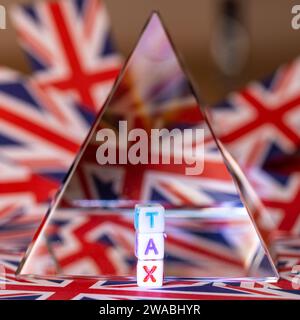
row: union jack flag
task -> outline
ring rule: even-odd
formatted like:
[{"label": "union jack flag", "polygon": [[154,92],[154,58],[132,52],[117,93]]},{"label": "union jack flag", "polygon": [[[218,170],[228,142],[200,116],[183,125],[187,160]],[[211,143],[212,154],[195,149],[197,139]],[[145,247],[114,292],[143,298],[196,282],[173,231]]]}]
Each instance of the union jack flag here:
[{"label": "union jack flag", "polygon": [[23,252],[29,244],[34,232],[34,228],[36,228],[40,222],[42,216],[46,209],[46,204],[52,191],[57,188],[57,183],[32,172],[25,167],[3,161],[0,161],[0,250],[8,252]]},{"label": "union jack flag", "polygon": [[299,209],[300,199],[300,170],[299,161],[300,139],[299,123],[300,111],[300,60],[296,59],[292,62],[279,68],[272,76],[261,82],[253,82],[241,91],[230,94],[226,100],[216,105],[212,110],[212,114],[214,121],[214,128],[220,139],[235,158],[242,168],[271,215],[274,223],[273,229],[282,235],[287,233],[300,234],[300,213]]},{"label": "union jack flag", "polygon": [[[53,91],[51,96],[45,93],[34,80],[23,77],[18,73],[6,68],[0,68],[0,173],[0,202],[2,238],[1,246],[7,248],[13,232],[18,233],[20,237],[14,250],[20,247],[24,248],[32,236],[32,230],[26,231],[26,225],[40,221],[42,215],[46,210],[44,204],[48,202],[56,191],[75,156],[90,127],[90,123],[82,117],[82,113],[75,102],[63,92],[59,93]],[[34,215],[29,219],[29,214]],[[23,220],[24,225],[20,226]],[[9,223],[5,223],[7,218]]]},{"label": "union jack flag", "polygon": [[[218,155],[211,155],[211,159],[206,159],[205,165],[206,169],[201,175],[194,177],[187,177],[184,170],[171,165],[166,166],[154,165],[147,168],[144,166],[133,166],[127,165],[116,168],[104,167],[99,170],[99,165],[89,162],[86,158],[84,165],[78,169],[74,176],[75,182],[69,186],[67,192],[64,196],[64,200],[68,201],[68,199],[87,200],[99,199],[99,204],[103,199],[103,204],[107,201],[132,199],[132,201],[157,202],[162,202],[166,206],[173,206],[180,207],[189,205],[191,206],[208,207],[223,202],[230,201],[236,206],[241,206],[241,201],[231,178],[226,172],[222,171],[223,164]],[[139,186],[137,189],[130,186]],[[135,174],[131,174],[134,170]]]},{"label": "union jack flag", "polygon": [[12,12],[13,21],[19,37],[21,45],[24,49],[32,65],[36,79],[43,89],[50,92],[53,88],[70,93],[81,107],[84,115],[91,119],[102,106],[120,69],[121,57],[117,54],[111,37],[108,14],[102,1],[94,0],[62,0],[58,1],[40,1],[32,5],[15,6]]},{"label": "union jack flag", "polygon": [[278,262],[282,269],[285,276],[290,275],[289,279],[282,278],[277,284],[254,282],[219,283],[209,282],[188,281],[179,279],[167,281],[162,288],[156,289],[142,289],[136,286],[135,281],[100,281],[96,279],[66,279],[54,278],[48,279],[20,278],[16,278],[15,271],[20,259],[20,254],[14,254],[0,253],[0,261],[2,273],[0,275],[0,283],[2,290],[0,290],[0,300],[18,299],[39,300],[85,300],[122,299],[193,299],[197,300],[202,299],[220,299],[224,300],[229,299],[245,299],[249,300],[270,299],[300,299],[300,290],[292,288],[292,280],[291,267],[286,267],[291,263],[285,259]]},{"label": "union jack flag", "polygon": [[52,91],[51,95],[45,93],[34,79],[17,76],[13,73],[13,77],[7,77],[8,70],[0,70],[0,147],[1,157],[11,162],[28,168],[37,173],[37,172],[57,178],[61,178],[72,162],[82,142],[85,138],[90,126],[90,121],[84,118],[80,109],[75,101],[69,97],[66,93],[56,91]]}]

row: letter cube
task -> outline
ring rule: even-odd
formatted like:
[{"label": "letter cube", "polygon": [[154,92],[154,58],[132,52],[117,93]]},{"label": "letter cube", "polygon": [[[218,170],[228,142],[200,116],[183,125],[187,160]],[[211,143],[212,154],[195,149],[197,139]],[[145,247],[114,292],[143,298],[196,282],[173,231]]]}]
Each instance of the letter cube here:
[{"label": "letter cube", "polygon": [[137,267],[137,282],[138,286],[143,287],[161,287],[163,283],[163,262],[162,260],[150,261],[138,260]]},{"label": "letter cube", "polygon": [[136,236],[136,250],[135,250],[137,258],[141,260],[150,260],[163,259],[164,257],[164,234],[162,233],[137,233]]},{"label": "letter cube", "polygon": [[136,205],[135,209],[134,220],[135,229],[140,233],[163,233],[164,231],[165,226],[164,217],[164,209],[161,205],[157,204],[152,204],[154,205]]}]

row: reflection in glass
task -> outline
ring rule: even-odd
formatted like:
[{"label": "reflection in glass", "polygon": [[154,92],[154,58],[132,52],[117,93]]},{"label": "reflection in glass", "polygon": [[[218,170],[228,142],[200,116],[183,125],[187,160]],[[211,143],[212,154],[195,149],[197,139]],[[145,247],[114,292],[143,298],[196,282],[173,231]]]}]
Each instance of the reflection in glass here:
[{"label": "reflection in glass", "polygon": [[[38,231],[19,268],[18,273],[24,275],[94,276],[107,279],[135,276],[136,258],[134,254],[135,234],[133,224],[133,208],[136,203],[161,203],[166,209],[166,229],[164,273],[166,278],[178,277],[188,279],[252,279],[273,281],[277,279],[277,273],[272,261],[249,215],[248,210],[258,209],[239,175],[238,169],[213,136],[193,91],[157,14],[153,14],[123,70],[106,104],[94,125],[62,188]],[[162,163],[162,158],[168,150],[151,145],[151,129],[175,129],[175,137],[189,128],[203,129],[204,137],[200,143],[192,137],[183,147],[190,148],[191,158],[200,149],[203,168],[196,174],[188,175],[186,169],[196,165],[186,160],[178,164],[179,145],[170,153],[170,163]],[[125,159],[130,149],[138,141],[128,141],[127,136],[123,130],[120,139],[99,142],[100,129],[111,129],[119,137],[120,124],[126,121],[127,133],[134,128],[143,129],[147,134],[147,143],[143,143],[148,152],[142,163],[134,164]],[[107,141],[116,146],[116,164],[99,164],[98,150]],[[154,151],[158,154],[160,160],[157,164],[149,163]],[[162,142],[167,137],[162,135]]]}]

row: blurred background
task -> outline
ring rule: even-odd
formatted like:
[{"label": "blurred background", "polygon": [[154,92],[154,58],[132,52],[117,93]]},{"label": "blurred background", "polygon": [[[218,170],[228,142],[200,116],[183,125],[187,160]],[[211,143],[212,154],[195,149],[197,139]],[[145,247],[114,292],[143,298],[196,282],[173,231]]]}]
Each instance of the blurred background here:
[{"label": "blurred background", "polygon": [[[183,1],[165,0],[104,0],[110,15],[113,33],[118,48],[125,58],[133,47],[144,24],[152,10],[158,10],[161,14],[175,45],[192,77],[196,81],[202,97],[207,102],[211,104],[225,97],[228,92],[241,87],[253,79],[259,79],[271,73],[281,64],[287,62],[300,54],[300,30],[293,30],[291,26],[291,9],[298,1],[286,0],[187,0]],[[0,64],[28,73],[29,69],[26,59],[17,43],[16,35],[12,26],[8,15],[7,30],[0,30],[1,49],[0,54]],[[30,3],[44,0],[1,0],[0,4],[8,8],[17,3]]]}]

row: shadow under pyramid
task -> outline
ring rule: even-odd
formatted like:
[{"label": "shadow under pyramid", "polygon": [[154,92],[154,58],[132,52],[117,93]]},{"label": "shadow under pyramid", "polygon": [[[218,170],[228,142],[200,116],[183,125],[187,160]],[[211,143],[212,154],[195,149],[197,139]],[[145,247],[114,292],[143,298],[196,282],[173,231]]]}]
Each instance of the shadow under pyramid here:
[{"label": "shadow under pyramid", "polygon": [[61,189],[58,193],[17,271],[18,275],[53,276],[90,276],[105,279],[134,279],[136,264],[134,253],[135,233],[133,220],[135,204],[158,202],[165,207],[166,231],[164,269],[165,278],[231,281],[253,279],[258,280],[277,281],[278,275],[264,241],[268,239],[257,223],[260,219],[260,204],[237,165],[214,136],[207,118],[183,69],[174,48],[158,14],[153,13],[143,31],[135,48],[124,66],[106,103],[97,118]]}]

